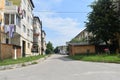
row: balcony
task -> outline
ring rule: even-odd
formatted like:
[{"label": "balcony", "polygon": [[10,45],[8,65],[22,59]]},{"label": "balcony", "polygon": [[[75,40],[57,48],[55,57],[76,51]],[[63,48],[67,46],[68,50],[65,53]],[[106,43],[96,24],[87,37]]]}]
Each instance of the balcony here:
[{"label": "balcony", "polygon": [[39,36],[41,34],[37,33],[34,33],[34,36]]},{"label": "balcony", "polygon": [[17,6],[11,5],[13,6],[5,6],[5,13],[18,13],[18,6]]}]

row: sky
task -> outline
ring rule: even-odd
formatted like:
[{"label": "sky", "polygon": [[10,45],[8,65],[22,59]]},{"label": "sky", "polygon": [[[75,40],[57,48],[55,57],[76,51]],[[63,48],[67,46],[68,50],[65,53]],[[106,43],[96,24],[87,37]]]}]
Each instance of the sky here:
[{"label": "sky", "polygon": [[43,30],[45,30],[46,34],[46,39],[47,43],[48,41],[52,42],[52,43],[54,47],[64,45],[66,45],[66,42],[70,41],[73,38],[78,34],[84,29],[85,29],[85,21],[87,21],[87,19],[88,13],[92,11],[92,9],[88,6],[95,0],[33,0],[34,6],[35,4],[34,12],[34,16],[38,16],[42,22],[43,26]]}]

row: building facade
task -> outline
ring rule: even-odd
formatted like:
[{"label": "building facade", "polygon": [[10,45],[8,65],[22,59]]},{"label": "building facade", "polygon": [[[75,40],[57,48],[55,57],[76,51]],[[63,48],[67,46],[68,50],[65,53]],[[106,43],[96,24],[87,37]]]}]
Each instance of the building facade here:
[{"label": "building facade", "polygon": [[46,34],[44,30],[42,30],[42,54],[44,55],[46,52]]},{"label": "building facade", "polygon": [[2,20],[1,27],[2,25],[1,30],[2,31],[1,38],[1,42],[7,44],[11,44],[16,45],[21,47],[21,57],[29,56],[32,55],[32,54],[31,50],[33,42],[33,15],[32,10],[33,12],[34,5],[32,1],[33,0],[16,0],[18,1],[14,0],[0,0],[0,15]]},{"label": "building facade", "polygon": [[62,46],[58,46],[59,55],[60,54],[64,54],[64,55],[68,53],[67,48],[68,47],[64,45]]},{"label": "building facade", "polygon": [[33,44],[32,51],[35,55],[43,53],[42,52],[42,39],[41,41],[42,35],[42,23],[39,18],[40,17],[34,17],[33,22]]}]

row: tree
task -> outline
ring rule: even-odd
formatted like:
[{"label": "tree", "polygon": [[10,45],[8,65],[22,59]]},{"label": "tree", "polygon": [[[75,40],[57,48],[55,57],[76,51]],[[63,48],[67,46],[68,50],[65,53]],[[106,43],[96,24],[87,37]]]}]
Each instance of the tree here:
[{"label": "tree", "polygon": [[86,21],[86,26],[88,31],[93,33],[94,37],[94,40],[98,40],[99,42],[103,41],[108,45],[109,45],[108,42],[110,40],[112,40],[116,38],[116,33],[120,33],[120,24],[119,15],[115,10],[116,7],[115,4],[113,4],[112,0],[98,0],[94,2],[95,3],[89,6],[94,10],[90,13],[89,12],[88,21],[87,23]]},{"label": "tree", "polygon": [[49,41],[47,44],[46,54],[52,54],[54,51],[53,52],[54,48],[51,42]]},{"label": "tree", "polygon": [[59,48],[57,46],[54,50],[54,53],[59,53]]}]

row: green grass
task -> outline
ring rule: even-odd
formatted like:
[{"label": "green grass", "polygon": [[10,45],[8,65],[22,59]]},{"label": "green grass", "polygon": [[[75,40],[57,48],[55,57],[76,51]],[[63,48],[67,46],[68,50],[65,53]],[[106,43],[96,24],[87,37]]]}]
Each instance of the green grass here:
[{"label": "green grass", "polygon": [[27,62],[37,60],[46,56],[47,55],[39,55],[37,56],[33,56],[20,58],[15,60],[13,59],[8,59],[1,61],[0,62],[0,66],[6,65],[15,64]]},{"label": "green grass", "polygon": [[120,63],[120,55],[114,55],[116,54],[112,55],[100,54],[101,55],[95,54],[90,55],[82,54],[81,55],[69,56],[69,58],[76,60],[88,61],[97,62],[102,62],[115,63]]}]

